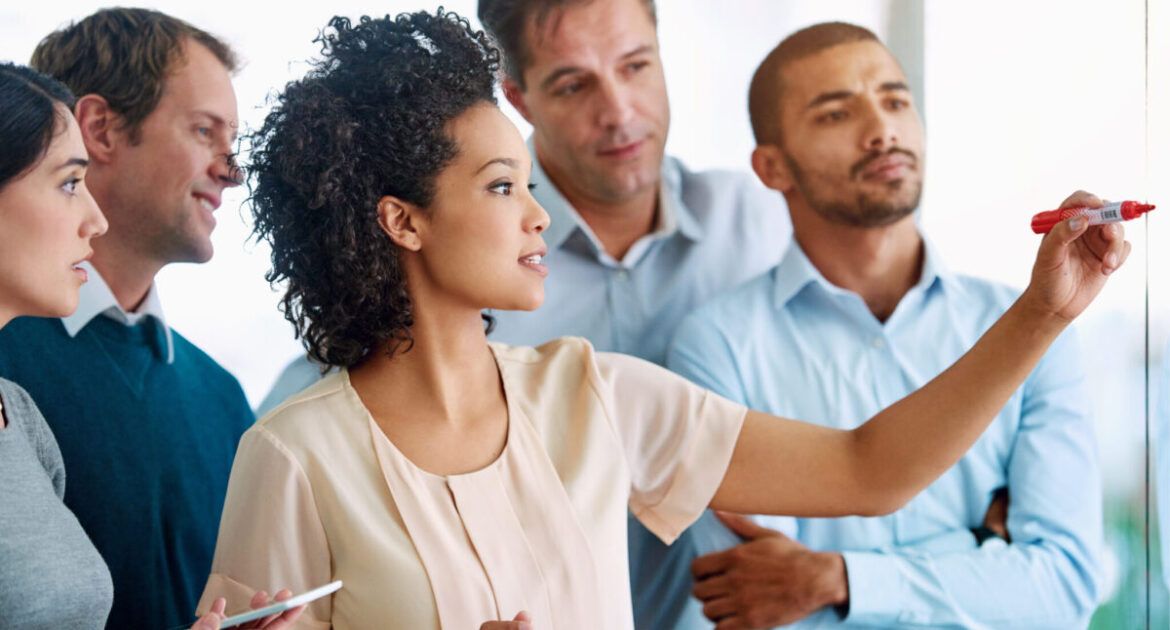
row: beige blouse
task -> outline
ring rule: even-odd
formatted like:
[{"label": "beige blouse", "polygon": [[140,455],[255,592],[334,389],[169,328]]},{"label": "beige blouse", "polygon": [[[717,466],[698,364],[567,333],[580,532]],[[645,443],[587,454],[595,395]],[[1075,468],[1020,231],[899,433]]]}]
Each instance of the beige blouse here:
[{"label": "beige blouse", "polygon": [[746,410],[655,365],[628,356],[595,352],[585,340],[565,337],[536,348],[491,344],[502,378],[509,416],[507,442],[499,458],[478,472],[442,477],[421,470],[403,455],[376,425],[343,371],[326,378],[275,409],[244,435],[233,467],[211,575],[198,608],[204,612],[217,595],[229,598],[229,611],[245,608],[254,590],[287,587],[295,593],[343,579],[342,591],[310,605],[297,628],[426,628],[477,629],[485,620],[511,620],[520,609],[529,611],[538,630],[632,628],[627,555],[627,509],[664,541],[673,541],[709,504],[728,465]]}]

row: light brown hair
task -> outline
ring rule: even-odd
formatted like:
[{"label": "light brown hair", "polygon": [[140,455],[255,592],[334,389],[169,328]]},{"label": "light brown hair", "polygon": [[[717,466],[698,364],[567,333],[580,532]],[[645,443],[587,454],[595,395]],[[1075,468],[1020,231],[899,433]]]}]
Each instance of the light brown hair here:
[{"label": "light brown hair", "polygon": [[222,40],[181,20],[154,10],[134,8],[111,8],[102,10],[48,35],[39,43],[32,56],[30,66],[63,82],[79,97],[94,93],[104,98],[128,130],[132,141],[137,141],[140,125],[159,103],[168,76],[183,59],[184,46],[189,42],[199,43],[211,51],[230,73],[237,69],[237,57],[233,50]]}]

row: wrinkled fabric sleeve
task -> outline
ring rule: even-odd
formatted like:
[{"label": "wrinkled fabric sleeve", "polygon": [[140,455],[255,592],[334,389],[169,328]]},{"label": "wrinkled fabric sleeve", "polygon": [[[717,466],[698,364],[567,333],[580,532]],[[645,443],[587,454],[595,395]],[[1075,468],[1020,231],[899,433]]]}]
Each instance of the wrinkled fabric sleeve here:
[{"label": "wrinkled fabric sleeve", "polygon": [[697,386],[683,378],[649,362],[620,354],[598,353],[592,380],[623,450],[631,478],[630,510],[653,533],[668,544],[700,516],[712,499],[726,472],[747,410],[743,406]]},{"label": "wrinkled fabric sleeve", "polygon": [[[296,458],[262,425],[256,425],[243,435],[232,469],[210,577],[198,605],[197,614],[205,614],[217,597],[226,597],[228,614],[246,611],[255,591],[262,589],[271,595],[285,587],[297,595],[332,581],[330,554],[309,481]],[[295,625],[297,629],[331,628],[331,597],[325,597],[310,603]]]}]

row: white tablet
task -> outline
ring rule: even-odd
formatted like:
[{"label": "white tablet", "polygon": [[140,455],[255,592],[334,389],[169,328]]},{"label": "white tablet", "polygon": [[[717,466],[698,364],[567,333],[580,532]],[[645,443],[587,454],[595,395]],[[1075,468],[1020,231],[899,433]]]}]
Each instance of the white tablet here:
[{"label": "white tablet", "polygon": [[237,615],[226,618],[221,624],[220,628],[229,628],[274,614],[282,613],[292,608],[308,603],[337,591],[342,587],[342,580],[333,582],[282,601]]}]

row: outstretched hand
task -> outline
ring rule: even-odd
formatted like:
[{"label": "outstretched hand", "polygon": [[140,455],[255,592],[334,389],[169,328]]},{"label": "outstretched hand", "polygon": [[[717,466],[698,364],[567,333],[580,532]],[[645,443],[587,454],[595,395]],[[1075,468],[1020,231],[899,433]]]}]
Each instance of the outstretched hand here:
[{"label": "outstretched hand", "polygon": [[[1076,318],[1099,293],[1109,276],[1125,262],[1132,247],[1124,238],[1124,229],[1117,223],[1089,227],[1084,217],[1074,217],[1059,224],[1043,239],[1034,265],[1031,282],[1025,294],[1038,309],[1067,321]],[[1099,197],[1084,191],[1076,191],[1061,204],[1060,208],[1079,207],[1099,208],[1104,204]]]}]

